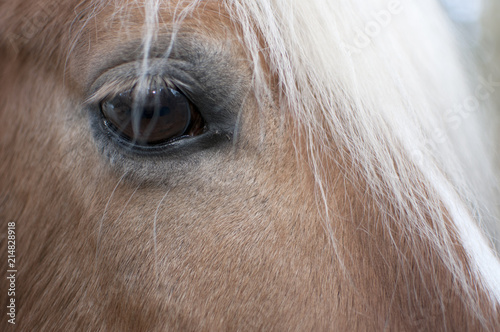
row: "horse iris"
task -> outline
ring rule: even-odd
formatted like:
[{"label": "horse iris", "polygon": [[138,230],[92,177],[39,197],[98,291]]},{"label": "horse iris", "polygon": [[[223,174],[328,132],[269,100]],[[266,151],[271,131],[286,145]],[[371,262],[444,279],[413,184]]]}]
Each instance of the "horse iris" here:
[{"label": "horse iris", "polygon": [[107,127],[125,139],[135,144],[142,145],[156,145],[161,144],[182,136],[191,134],[194,130],[189,130],[194,119],[198,123],[198,115],[194,114],[194,107],[182,93],[166,86],[146,90],[144,93],[132,91],[124,92],[106,100],[101,103],[101,110]]}]

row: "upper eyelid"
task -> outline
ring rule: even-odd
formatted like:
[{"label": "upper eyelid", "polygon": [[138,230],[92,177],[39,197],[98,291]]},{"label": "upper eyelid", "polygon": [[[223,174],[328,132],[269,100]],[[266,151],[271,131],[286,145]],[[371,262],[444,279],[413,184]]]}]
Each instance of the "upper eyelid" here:
[{"label": "upper eyelid", "polygon": [[[163,74],[161,67],[167,67],[171,64],[178,68],[186,67],[192,70],[200,65],[200,59],[205,59],[218,60],[222,57],[230,57],[228,53],[226,56],[221,55],[219,46],[211,43],[207,43],[205,38],[194,31],[187,31],[175,34],[176,39],[172,47],[170,40],[172,36],[168,34],[160,36],[151,46],[149,52],[148,67],[148,71],[155,72],[149,74]],[[144,51],[142,39],[133,39],[119,44],[111,49],[107,49],[103,46],[103,52],[93,56],[87,60],[83,59],[81,66],[89,70],[84,74],[82,83],[85,91],[92,91],[95,84],[103,75],[103,73],[109,72],[126,64],[135,64],[129,68],[128,72],[137,74],[140,73],[144,63]]]},{"label": "upper eyelid", "polygon": [[89,97],[85,99],[84,104],[90,104],[97,103],[104,99],[117,95],[122,92],[128,90],[133,90],[137,83],[137,79],[130,78],[130,79],[122,81],[118,79],[105,84],[99,88]]},{"label": "upper eyelid", "polygon": [[105,99],[114,97],[121,93],[125,91],[130,91],[136,89],[142,82],[144,80],[144,86],[147,87],[158,86],[151,81],[158,81],[154,83],[159,83],[163,82],[166,87],[174,88],[175,90],[175,85],[168,78],[159,76],[149,76],[151,77],[140,78],[142,77],[132,78],[128,78],[122,79],[118,78],[112,81],[108,82],[103,85],[95,92],[91,96],[85,100],[84,104],[90,104],[97,103]]},{"label": "upper eyelid", "polygon": [[[155,79],[162,80],[167,87],[173,88],[179,90],[187,96],[189,96],[193,90],[201,90],[201,86],[190,74],[183,70],[178,70],[179,62],[185,64],[185,62],[177,60],[154,59],[150,59],[150,65],[146,73],[141,76],[137,64],[143,60],[120,65],[105,72],[94,82],[89,90],[89,94],[84,100],[85,105],[96,103],[125,91],[134,89],[139,84],[151,79]],[[182,76],[182,79],[176,77]],[[149,86],[147,82],[145,86]]]},{"label": "upper eyelid", "polygon": [[[144,59],[145,50],[144,47],[144,40],[141,38],[127,38],[125,40],[113,41],[114,47],[109,48],[107,44],[100,47],[95,50],[90,58],[85,57],[79,60],[88,65],[83,85],[88,87],[103,73],[122,64],[136,62],[141,66]],[[202,49],[209,50],[211,47],[205,44],[205,38],[194,31],[177,32],[175,36],[175,41],[172,48],[171,41],[172,33],[163,33],[156,38],[148,51],[150,59],[187,60],[193,55],[191,51],[194,39],[197,45],[202,45]]]}]

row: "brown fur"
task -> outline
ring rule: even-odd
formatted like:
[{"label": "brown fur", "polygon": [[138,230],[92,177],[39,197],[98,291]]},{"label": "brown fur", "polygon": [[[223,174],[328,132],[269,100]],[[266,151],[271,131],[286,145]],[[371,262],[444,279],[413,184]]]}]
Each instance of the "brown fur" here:
[{"label": "brown fur", "polygon": [[[290,118],[283,119],[270,105],[266,113],[258,115],[256,101],[251,97],[245,100],[239,134],[233,148],[201,153],[196,160],[180,170],[161,169],[161,160],[149,168],[164,180],[156,182],[144,181],[148,174],[112,163],[96,149],[83,103],[88,96],[86,89],[98,63],[120,61],[110,57],[110,50],[127,40],[116,37],[109,7],[83,27],[72,9],[87,7],[71,1],[63,1],[43,28],[26,43],[8,37],[21,29],[20,16],[29,20],[37,15],[40,1],[20,1],[0,4],[1,39],[0,60],[0,171],[1,269],[6,272],[6,222],[17,222],[17,331],[49,330],[54,331],[87,330],[95,331],[234,330],[387,330],[398,331],[428,330],[471,331],[499,328],[499,318],[480,292],[474,296],[484,301],[482,322],[467,308],[447,269],[421,238],[409,241],[397,224],[390,231],[377,223],[379,208],[393,208],[375,206],[361,179],[353,184],[342,177],[342,166],[327,158],[331,166],[331,182],[337,185],[330,204],[336,215],[335,234],[338,252],[334,252],[322,224],[322,214],[316,203],[314,182],[305,155],[296,156],[295,146],[301,144],[295,122]],[[251,72],[235,34],[217,4],[210,3],[197,16],[188,18],[183,26],[184,31],[201,36],[236,59],[233,69],[250,87]],[[142,12],[134,8],[130,19],[136,23],[126,27],[129,38],[140,37]],[[6,304],[6,279],[1,277],[0,298]],[[77,33],[80,37],[69,55],[68,50]],[[2,314],[1,327],[8,327],[6,315]],[[345,274],[337,257],[349,268]],[[414,247],[403,253],[394,248]],[[133,173],[138,176],[123,176],[123,170]],[[163,13],[164,22],[168,22],[170,13]],[[405,219],[405,214],[394,214],[396,218]]]}]

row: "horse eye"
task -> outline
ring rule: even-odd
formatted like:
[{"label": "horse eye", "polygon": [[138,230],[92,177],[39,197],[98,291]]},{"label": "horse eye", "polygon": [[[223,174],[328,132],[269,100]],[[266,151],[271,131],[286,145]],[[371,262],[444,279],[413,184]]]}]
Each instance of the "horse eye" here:
[{"label": "horse eye", "polygon": [[144,93],[140,94],[133,90],[121,93],[100,103],[101,110],[106,127],[134,145],[151,146],[169,142],[183,137],[200,135],[203,131],[203,120],[191,102],[180,91],[164,86],[159,88],[149,89]]}]

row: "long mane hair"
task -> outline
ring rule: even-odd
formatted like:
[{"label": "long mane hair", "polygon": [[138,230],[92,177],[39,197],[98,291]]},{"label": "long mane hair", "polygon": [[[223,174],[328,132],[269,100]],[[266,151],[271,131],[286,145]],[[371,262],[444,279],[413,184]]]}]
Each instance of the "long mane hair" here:
[{"label": "long mane hair", "polygon": [[[473,86],[482,82],[470,79],[465,69],[469,63],[459,52],[453,29],[436,1],[426,0],[416,2],[356,1],[282,1],[278,0],[250,1],[241,0],[222,2],[240,33],[241,42],[247,50],[253,65],[255,92],[262,104],[269,102],[275,90],[280,98],[273,101],[279,110],[290,113],[297,125],[298,151],[306,156],[316,181],[318,206],[323,210],[325,230],[330,234],[333,248],[337,242],[332,230],[335,226],[331,221],[335,211],[330,204],[335,188],[345,182],[363,183],[381,213],[373,216],[374,222],[390,231],[394,228],[403,229],[408,244],[417,259],[420,251],[410,247],[422,239],[437,254],[455,278],[458,287],[463,290],[464,300],[481,315],[478,304],[477,289],[484,290],[495,307],[500,301],[500,263],[489,245],[493,239],[485,237],[482,227],[494,235],[498,222],[495,203],[497,181],[486,122],[494,118],[486,103],[469,106],[468,100],[476,95]],[[400,8],[392,16],[386,26],[374,31],[367,42],[361,46],[354,43],[374,20],[373,13],[392,5]],[[148,46],[155,35],[159,1],[147,1],[143,53],[148,55]],[[177,26],[202,1],[190,1],[187,7],[180,5]],[[333,164],[340,166],[342,179],[332,178],[331,169]],[[470,265],[466,268],[459,257],[464,253]],[[459,240],[464,252],[457,250],[455,238]],[[349,268],[345,265],[345,273],[349,274]],[[465,108],[466,116],[459,112]]]}]

